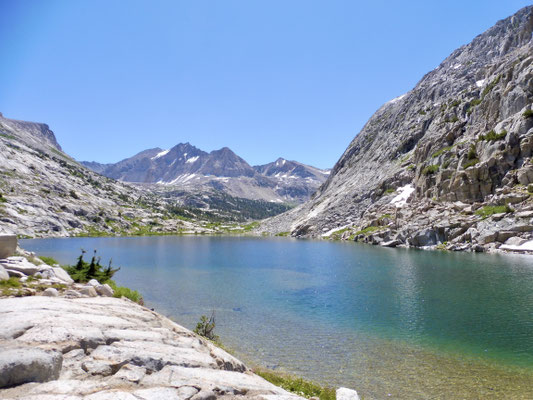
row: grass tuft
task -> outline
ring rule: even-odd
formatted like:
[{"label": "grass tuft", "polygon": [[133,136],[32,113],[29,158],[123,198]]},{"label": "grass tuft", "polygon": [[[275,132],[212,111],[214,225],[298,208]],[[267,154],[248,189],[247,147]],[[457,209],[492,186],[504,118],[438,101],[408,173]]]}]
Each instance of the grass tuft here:
[{"label": "grass tuft", "polygon": [[482,217],[484,219],[490,216],[495,214],[506,213],[511,213],[514,211],[507,203],[506,205],[498,206],[485,206],[477,210],[476,210],[475,214]]},{"label": "grass tuft", "polygon": [[46,264],[50,266],[52,266],[60,263],[52,257],[42,256],[37,257]]},{"label": "grass tuft", "polygon": [[441,149],[432,154],[432,158],[436,158],[443,154],[444,153],[450,151],[453,147],[454,146],[449,146]]},{"label": "grass tuft", "polygon": [[142,297],[138,291],[127,288],[128,287],[117,286],[115,282],[111,280],[110,279],[107,283],[110,285],[114,292],[113,297],[119,298],[124,297],[125,297],[137,303],[142,304],[143,304],[143,300]]},{"label": "grass tuft", "polygon": [[437,165],[433,165],[427,166],[420,172],[424,175],[432,175],[436,173],[439,170],[440,166],[436,164]]},{"label": "grass tuft", "polygon": [[488,133],[484,135],[480,135],[478,140],[481,141],[496,141],[501,140],[505,138],[507,134],[507,132],[504,128],[499,134],[497,133],[493,130],[489,131]]},{"label": "grass tuft", "polygon": [[355,233],[356,236],[362,234],[366,236],[374,232],[381,230],[383,228],[376,226],[369,226]]},{"label": "grass tuft", "polygon": [[327,387],[323,387],[315,383],[306,380],[281,373],[268,370],[256,370],[255,373],[271,383],[288,391],[306,398],[317,397],[321,400],[336,400],[336,394],[334,389]]},{"label": "grass tuft", "polygon": [[479,159],[475,158],[474,158],[465,163],[463,166],[464,169],[468,168],[475,165],[479,163]]},{"label": "grass tuft", "polygon": [[10,278],[6,280],[0,281],[0,288],[19,288],[22,286],[19,280],[19,278],[14,277],[10,277]]}]

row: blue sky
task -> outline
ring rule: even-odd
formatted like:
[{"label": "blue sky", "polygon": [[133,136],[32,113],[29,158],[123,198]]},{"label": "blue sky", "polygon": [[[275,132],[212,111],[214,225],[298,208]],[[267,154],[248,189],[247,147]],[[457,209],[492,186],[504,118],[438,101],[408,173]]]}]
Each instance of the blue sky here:
[{"label": "blue sky", "polygon": [[114,162],[151,147],[169,148],[180,142],[189,142],[206,151],[228,146],[252,165],[270,162],[280,156],[325,168],[332,166],[374,111],[387,101],[410,90],[425,73],[434,68],[454,50],[532,1],[370,1],[308,0],[140,1],[0,0],[0,110],[6,117],[48,123],[65,151],[77,159]]}]

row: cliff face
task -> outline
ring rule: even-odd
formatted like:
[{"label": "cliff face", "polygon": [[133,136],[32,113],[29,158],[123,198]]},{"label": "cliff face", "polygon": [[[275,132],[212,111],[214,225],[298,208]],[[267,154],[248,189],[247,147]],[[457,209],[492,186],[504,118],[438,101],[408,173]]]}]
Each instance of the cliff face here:
[{"label": "cliff face", "polygon": [[[395,244],[433,245],[454,240],[471,228],[479,230],[488,215],[499,208],[488,209],[482,207],[511,205],[507,213],[497,213],[499,220],[508,221],[499,230],[507,230],[508,226],[524,222],[521,212],[531,210],[527,185],[533,182],[533,165],[531,161],[533,145],[533,118],[530,111],[533,100],[533,7],[526,7],[513,16],[501,21],[467,45],[456,50],[434,70],[425,75],[412,91],[385,104],[372,116],[335,165],[329,178],[310,202],[266,223],[263,228],[268,231],[290,231],[295,236],[321,236],[344,228],[345,235],[374,242],[398,242]],[[413,238],[428,229],[433,240],[418,242]],[[477,232],[461,239],[477,242]],[[524,228],[521,237],[529,239],[529,228]],[[493,241],[483,241],[478,244],[487,245]]]}]

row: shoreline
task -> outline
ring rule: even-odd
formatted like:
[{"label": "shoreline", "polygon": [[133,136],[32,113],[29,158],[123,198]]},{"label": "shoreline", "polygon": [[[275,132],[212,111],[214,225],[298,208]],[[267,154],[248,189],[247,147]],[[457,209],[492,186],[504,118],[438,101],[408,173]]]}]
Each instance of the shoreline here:
[{"label": "shoreline", "polygon": [[[39,322],[39,315],[35,318],[23,316],[22,321],[12,316],[19,311],[19,303],[23,303],[22,309],[25,314],[34,307],[45,313],[57,307],[63,310],[63,305],[57,306],[56,301],[67,301],[73,304],[67,308],[75,307],[77,302],[90,304],[91,309],[102,301],[105,305],[105,312],[97,314],[105,321],[113,311],[114,306],[125,307],[116,302],[126,302],[129,308],[140,307],[144,311],[162,321],[163,326],[173,325],[171,330],[199,340],[200,344],[205,346],[215,362],[208,365],[191,365],[188,358],[183,366],[187,368],[211,368],[216,364],[215,370],[232,371],[247,374],[249,382],[242,383],[243,377],[222,376],[214,381],[215,387],[223,377],[224,385],[236,384],[234,393],[246,398],[249,391],[264,391],[266,396],[262,400],[303,400],[298,395],[304,395],[308,398],[315,396],[321,400],[335,400],[335,391],[287,374],[281,375],[273,372],[269,376],[284,384],[275,386],[259,376],[264,375],[268,368],[256,367],[258,375],[228,352],[221,343],[214,342],[194,333],[173,320],[145,306],[141,296],[132,301],[124,297],[117,298],[117,289],[126,289],[130,292],[136,292],[129,289],[117,287],[113,280],[111,286],[92,280],[87,283],[75,283],[62,267],[48,265],[33,253],[18,248],[17,255],[7,258],[0,267],[0,313],[6,317],[7,324],[0,328],[0,370],[3,376],[0,380],[0,399],[24,398],[28,395],[48,394],[57,390],[57,395],[69,394],[80,395],[94,394],[92,388],[85,393],[83,388],[66,394],[61,379],[70,380],[76,371],[58,372],[65,360],[61,353],[66,357],[78,348],[87,354],[87,346],[97,352],[104,346],[112,345],[118,340],[148,341],[153,340],[144,336],[139,338],[135,332],[145,329],[146,317],[135,326],[133,335],[125,333],[123,337],[110,339],[94,344],[87,343],[95,338],[87,338],[85,329],[90,330],[101,321],[93,318],[90,327],[82,329],[76,326],[61,328],[65,321],[52,313],[51,317]],[[134,383],[141,383],[128,379],[132,371],[127,370],[124,377],[117,378],[109,387],[108,382],[103,386],[103,396],[124,396],[136,388],[131,388],[127,391],[121,391],[128,380]],[[159,399],[161,395],[169,396],[174,395],[170,387],[145,388],[141,387],[132,394],[141,398]],[[205,400],[207,390],[207,398],[227,395],[226,388],[220,390],[211,388],[213,382],[207,382],[208,389],[197,388],[195,396],[202,395],[200,400]],[[106,366],[97,365],[95,371],[83,364],[81,368],[92,376],[98,375],[108,376],[109,368],[114,371],[113,360]],[[156,366],[154,371],[150,372],[152,361],[148,360],[144,366],[150,375],[159,373],[162,369]],[[350,395],[346,400],[358,400],[357,392],[342,387]],[[115,376],[130,364],[121,361]],[[49,382],[54,382],[52,389],[44,383],[36,386],[30,382]],[[106,327],[115,331],[121,327],[116,322]],[[70,330],[66,344],[61,329]],[[52,354],[52,366],[43,364],[42,358],[50,360]],[[27,366],[27,356],[20,357],[21,352],[29,355],[31,365]],[[139,367],[136,358],[131,360],[132,368]],[[41,371],[35,380],[35,364]],[[90,363],[101,363],[101,355]],[[172,359],[167,365],[183,365],[179,361],[175,364]],[[27,334],[35,330],[38,332],[28,339]],[[198,351],[197,346],[192,343],[191,350]],[[84,318],[88,318],[91,311],[87,309]],[[10,278],[5,280],[5,272],[9,272]],[[80,340],[78,345],[69,344],[73,341]],[[2,265],[9,265],[11,269],[5,270]],[[141,397],[151,390],[148,397]],[[29,328],[25,318],[31,321]],[[192,376],[192,380],[201,378]],[[172,352],[169,347],[165,352]],[[256,399],[259,392],[252,397]],[[43,328],[38,325],[49,325]],[[60,358],[61,362],[53,361]],[[106,330],[101,331],[106,336]],[[119,313],[122,318],[123,310]],[[159,331],[155,331],[156,338]],[[16,325],[21,325],[20,330]]]},{"label": "shoreline", "polygon": [[[126,238],[174,236],[177,237],[194,237],[198,236],[205,237],[247,237],[261,239],[283,239],[306,240],[316,241],[354,243],[385,248],[393,248],[409,250],[438,251],[465,253],[479,253],[495,255],[512,255],[533,256],[533,240],[529,241],[532,247],[531,249],[507,249],[493,248],[482,251],[477,251],[468,247],[453,249],[448,249],[440,244],[428,246],[411,246],[407,244],[400,244],[392,246],[379,243],[374,243],[370,241],[360,241],[348,238],[334,237],[296,237],[285,235],[277,235],[271,234],[267,235],[254,232],[232,233],[223,232],[209,233],[204,232],[186,233],[160,233],[137,235],[106,235],[92,236],[88,235],[66,236],[21,237],[22,235],[17,235],[18,240],[58,239],[93,238]],[[463,245],[471,245],[471,243],[463,243]]]},{"label": "shoreline", "polygon": [[[383,398],[380,396],[367,396],[367,385],[372,386],[372,377],[376,380],[379,376],[383,383],[393,382],[397,382],[399,388],[403,383],[389,373],[397,370],[396,361],[400,362],[397,355],[401,355],[403,368],[406,370],[397,375],[404,375],[410,371],[418,371],[418,375],[423,375],[429,372],[424,368],[416,367],[416,364],[433,364],[436,368],[435,373],[431,374],[431,379],[427,382],[444,378],[447,370],[451,374],[450,379],[454,380],[454,376],[466,367],[472,368],[476,371],[470,379],[470,374],[465,371],[460,373],[462,386],[467,386],[475,376],[493,381],[497,388],[509,388],[508,384],[501,379],[505,377],[508,382],[522,382],[521,386],[523,387],[525,381],[523,379],[524,374],[519,374],[525,370],[520,371],[520,366],[512,368],[517,372],[515,376],[504,367],[496,368],[495,363],[466,361],[464,359],[472,357],[452,357],[439,357],[438,352],[435,354],[430,354],[431,352],[420,349],[416,350],[413,346],[393,346],[395,342],[383,340],[376,340],[369,344],[380,350],[388,349],[383,357],[381,353],[369,354],[367,358],[362,358],[358,353],[354,353],[354,357],[353,364],[346,364],[344,369],[351,365],[353,370],[358,370],[359,375],[354,375],[354,379],[349,379],[342,382],[337,381],[336,385],[340,385],[351,382],[355,387],[365,393],[365,399],[376,398]],[[326,382],[333,381],[330,371],[326,369],[318,375],[316,369],[309,375],[298,373],[303,370],[297,366],[301,364],[300,356],[305,353],[298,352],[296,356],[294,352],[287,353],[287,357],[279,357],[279,364],[282,368],[282,371],[289,371],[282,366],[289,366],[286,360],[291,360],[294,354],[296,357],[295,369],[291,368],[292,371],[296,371],[296,375],[304,376],[312,381],[319,382]],[[253,353],[246,353],[246,345],[242,351],[238,351],[238,358],[245,361],[249,365],[276,365],[263,362],[261,358],[253,357]],[[380,367],[369,375],[367,369],[368,362]],[[160,308],[152,301],[147,304],[151,307]],[[486,366],[493,363],[493,368],[481,368],[482,364]],[[236,346],[230,342],[223,341],[232,348],[236,348]],[[270,349],[269,345],[265,344],[262,348],[266,350]],[[272,347],[273,355],[277,354],[275,347]],[[246,358],[241,354],[250,354]],[[168,315],[162,308],[164,314],[159,315]],[[346,337],[341,332],[340,337]],[[398,392],[390,390],[398,395]],[[406,398],[401,396],[395,398]],[[390,357],[389,361],[384,360]],[[192,326],[189,320],[189,326]],[[382,344],[377,346],[378,342]],[[172,318],[172,313],[171,316],[166,318]],[[531,374],[527,375],[531,378]],[[443,370],[439,371],[441,367]]]},{"label": "shoreline", "polygon": [[[59,399],[68,394],[74,399],[93,399],[118,398],[129,399],[182,398],[195,400],[221,397],[231,394],[249,398],[302,400],[302,398],[273,385],[254,374],[242,362],[188,330],[157,313],[127,300],[106,297],[76,298],[30,296],[30,297],[0,299],[0,311],[11,324],[0,327],[2,346],[0,353],[0,368],[2,375],[0,399],[37,398],[45,394],[48,399]],[[40,373],[35,379],[35,367]],[[63,331],[69,332],[65,337]]]}]

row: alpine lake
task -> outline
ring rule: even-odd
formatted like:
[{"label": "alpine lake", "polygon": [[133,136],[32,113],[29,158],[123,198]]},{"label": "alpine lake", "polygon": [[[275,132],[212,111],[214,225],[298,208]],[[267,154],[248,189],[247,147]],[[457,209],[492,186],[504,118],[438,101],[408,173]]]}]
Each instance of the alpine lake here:
[{"label": "alpine lake", "polygon": [[349,242],[298,240],[286,238],[158,236],[154,237],[36,239],[21,241],[21,246],[39,255],[55,257],[61,264],[74,264],[83,248],[88,261],[95,248],[103,266],[112,258],[114,267],[121,266],[114,278],[117,284],[139,290],[148,306],[190,329],[195,327],[201,316],[215,312],[217,333],[225,347],[249,364],[286,372],[332,387],[344,386],[356,389],[363,399],[533,399],[533,256],[497,255],[383,248]]}]

